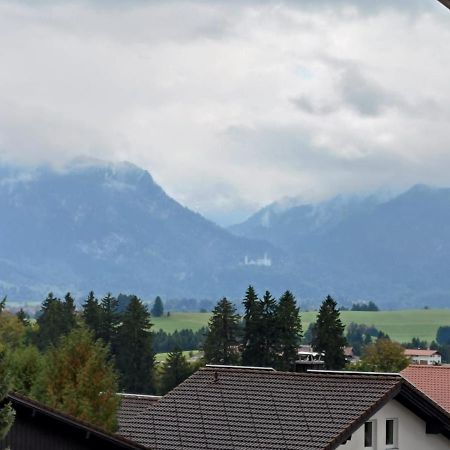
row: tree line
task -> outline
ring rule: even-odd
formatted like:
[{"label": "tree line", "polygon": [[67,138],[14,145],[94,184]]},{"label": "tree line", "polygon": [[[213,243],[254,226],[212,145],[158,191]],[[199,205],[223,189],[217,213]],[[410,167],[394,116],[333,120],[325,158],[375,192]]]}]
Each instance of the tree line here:
[{"label": "tree line", "polygon": [[[242,317],[238,314],[235,305],[225,298],[219,301],[212,312],[204,345],[204,358],[207,363],[220,364],[241,364],[247,366],[268,366],[283,370],[295,370],[295,363],[298,357],[298,350],[303,334],[300,310],[293,294],[288,290],[278,300],[267,290],[260,299],[253,287],[249,286],[243,299],[244,313]],[[312,334],[312,344],[315,351],[324,353],[325,366],[329,369],[338,370],[345,366],[344,348],[346,341],[343,333],[345,328],[340,319],[336,301],[328,295],[321,305]]]}]

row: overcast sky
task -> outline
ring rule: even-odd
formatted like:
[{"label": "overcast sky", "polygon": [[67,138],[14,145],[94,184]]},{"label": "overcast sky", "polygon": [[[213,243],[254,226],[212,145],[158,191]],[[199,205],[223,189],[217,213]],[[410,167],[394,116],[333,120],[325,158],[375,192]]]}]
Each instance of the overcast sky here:
[{"label": "overcast sky", "polygon": [[83,154],[107,160],[127,160],[147,169],[165,190],[183,204],[223,224],[241,220],[261,206],[287,196],[316,201],[336,194],[403,188],[419,182],[450,186],[450,11],[434,0],[339,0],[249,1],[242,0],[164,1],[89,0],[81,1],[0,1],[0,160],[31,164],[46,162],[62,163]]}]

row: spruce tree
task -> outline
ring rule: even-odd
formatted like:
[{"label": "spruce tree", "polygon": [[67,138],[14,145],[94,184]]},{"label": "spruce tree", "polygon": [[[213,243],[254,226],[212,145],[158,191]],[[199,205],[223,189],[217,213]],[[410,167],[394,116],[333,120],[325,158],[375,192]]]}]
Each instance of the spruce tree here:
[{"label": "spruce tree", "polygon": [[242,359],[243,365],[250,366],[256,366],[261,365],[263,348],[263,339],[261,325],[262,315],[261,304],[253,287],[249,286],[247,289],[243,303],[245,309],[244,318],[243,346]]},{"label": "spruce tree", "polygon": [[128,305],[122,317],[122,323],[119,329],[118,338],[117,364],[120,374],[120,384],[122,389],[127,392],[136,393],[154,393],[154,354],[152,344],[152,337],[150,317],[147,307],[143,302],[134,295]]},{"label": "spruce tree", "polygon": [[158,295],[155,300],[154,304],[151,310],[151,315],[154,317],[162,317],[164,313],[164,309],[162,300],[161,299]]},{"label": "spruce tree", "polygon": [[9,392],[10,388],[10,378],[7,369],[6,358],[5,353],[5,349],[0,348],[0,406],[0,428],[0,441],[7,435],[12,425],[14,418],[15,413],[10,404],[8,403],[4,404],[6,397]]},{"label": "spruce tree", "polygon": [[100,304],[93,291],[91,291],[88,295],[85,302],[82,306],[82,317],[86,325],[93,333],[95,339],[99,339],[101,336],[101,326],[102,316],[101,318],[102,310]]},{"label": "spruce tree", "polygon": [[109,293],[104,297],[102,299],[100,305],[101,310],[100,313],[99,336],[103,341],[111,346],[113,353],[115,353],[115,347],[118,330],[120,322],[120,315],[118,311],[118,300]]},{"label": "spruce tree", "polygon": [[295,362],[298,358],[298,347],[302,338],[302,328],[300,314],[300,310],[297,306],[294,295],[290,291],[286,291],[280,299],[276,313],[277,331],[277,340],[276,345],[277,349],[278,361],[277,366],[282,370],[290,370],[294,369]]},{"label": "spruce tree", "polygon": [[340,319],[340,313],[337,307],[336,301],[328,295],[321,305],[315,326],[315,330],[312,343],[314,350],[318,352],[324,352],[324,359],[326,368],[330,370],[342,370],[345,366],[344,346],[346,345],[346,340],[344,336],[344,326]]},{"label": "spruce tree", "polygon": [[22,309],[24,308],[20,308],[18,312],[17,311],[16,316],[21,323],[26,326],[29,325],[29,315]]},{"label": "spruce tree", "polygon": [[64,330],[63,334],[68,334],[76,325],[76,313],[75,302],[69,291],[65,296],[62,304],[62,308],[63,316],[62,318],[64,326]]},{"label": "spruce tree", "polygon": [[183,354],[181,349],[179,347],[175,347],[172,352],[169,353],[166,360],[162,365],[161,382],[161,392],[164,394],[170,391],[192,374],[192,368]]},{"label": "spruce tree", "polygon": [[52,345],[56,345],[59,338],[67,332],[67,324],[64,319],[65,315],[63,304],[59,298],[56,298],[51,291],[43,302],[41,306],[40,314],[37,320],[38,329],[36,335],[36,343],[41,350],[45,349]]},{"label": "spruce tree", "polygon": [[275,299],[268,290],[266,291],[261,301],[261,329],[263,346],[262,347],[262,359],[260,365],[264,367],[270,367],[276,365],[277,355],[278,330],[276,317],[277,313],[277,304]]},{"label": "spruce tree", "polygon": [[208,322],[208,329],[204,345],[204,358],[208,363],[229,365],[237,363],[239,359],[238,344],[238,338],[240,317],[237,313],[234,305],[225,298],[224,298],[217,303]]}]

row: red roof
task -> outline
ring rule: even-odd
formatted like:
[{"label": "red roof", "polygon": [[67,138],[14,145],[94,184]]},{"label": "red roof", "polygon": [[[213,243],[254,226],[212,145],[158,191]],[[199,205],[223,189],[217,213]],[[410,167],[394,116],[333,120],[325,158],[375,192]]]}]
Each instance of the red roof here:
[{"label": "red roof", "polygon": [[410,365],[400,373],[401,375],[420,390],[450,413],[450,365],[439,366],[417,365]]},{"label": "red roof", "polygon": [[435,350],[419,349],[405,349],[404,354],[407,356],[432,356],[436,354],[439,354],[439,352]]}]

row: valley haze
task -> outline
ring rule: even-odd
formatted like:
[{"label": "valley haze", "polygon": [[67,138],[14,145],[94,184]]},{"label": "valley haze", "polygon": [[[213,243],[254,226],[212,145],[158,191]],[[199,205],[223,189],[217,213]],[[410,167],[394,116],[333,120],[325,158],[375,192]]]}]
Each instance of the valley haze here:
[{"label": "valley haze", "polygon": [[260,293],[267,288],[276,295],[287,289],[293,290],[301,302],[317,305],[325,295],[331,294],[344,304],[362,300],[372,300],[384,308],[437,307],[447,306],[450,295],[450,227],[450,189],[417,185],[403,193],[394,195],[340,196],[314,204],[272,204],[259,211],[242,223],[224,229],[180,204],[165,193],[148,172],[130,163],[112,163],[80,158],[59,169],[43,166],[32,168],[5,165],[0,166],[0,206],[5,213],[0,224],[0,291],[12,300],[40,300],[50,291],[60,295],[68,291],[80,296],[92,289],[97,293],[114,292],[134,293],[146,299],[159,295],[168,298],[241,298],[248,284],[253,284]]}]

